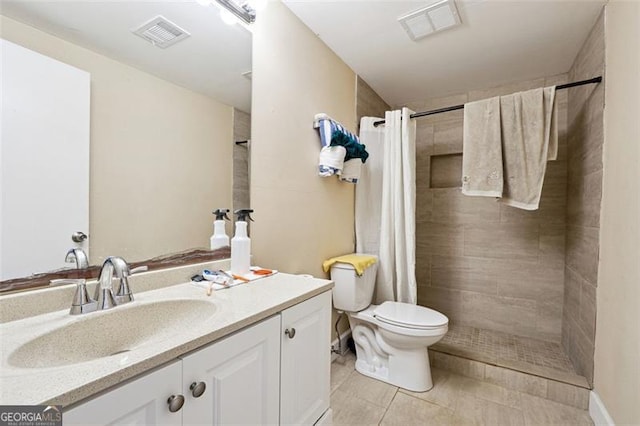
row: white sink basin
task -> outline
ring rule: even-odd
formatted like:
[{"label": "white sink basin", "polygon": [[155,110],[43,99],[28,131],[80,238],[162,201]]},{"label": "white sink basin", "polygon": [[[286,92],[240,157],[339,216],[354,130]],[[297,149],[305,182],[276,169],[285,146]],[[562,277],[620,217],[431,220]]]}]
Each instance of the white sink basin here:
[{"label": "white sink basin", "polygon": [[143,304],[135,302],[105,311],[86,314],[74,322],[55,329],[20,346],[9,356],[8,363],[13,366],[23,368],[46,368],[80,363],[132,351],[150,343],[161,341],[179,333],[187,331],[210,319],[217,311],[216,304],[206,301],[186,300],[172,300]]}]

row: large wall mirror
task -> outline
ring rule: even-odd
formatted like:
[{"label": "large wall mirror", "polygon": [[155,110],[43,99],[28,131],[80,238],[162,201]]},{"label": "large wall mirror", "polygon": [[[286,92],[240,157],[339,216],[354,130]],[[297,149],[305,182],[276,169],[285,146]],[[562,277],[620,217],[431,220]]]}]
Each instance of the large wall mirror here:
[{"label": "large wall mirror", "polygon": [[[24,107],[30,114],[19,119],[3,114],[1,155],[3,196],[0,206],[0,292],[5,281],[76,265],[65,263],[66,250],[81,247],[88,253],[90,265],[98,265],[108,256],[119,255],[131,263],[196,249],[208,249],[215,207],[238,208],[248,205],[248,143],[234,143],[250,140],[251,72],[251,33],[249,27],[233,20],[224,22],[217,4],[192,1],[107,1],[103,2],[71,1],[36,2],[23,0],[1,2],[0,28],[4,65],[9,51],[24,49],[53,62],[37,65],[32,77],[42,85],[27,83],[28,96],[17,95],[19,107],[8,107],[3,96],[3,110],[12,112]],[[79,72],[69,80],[75,84],[87,78],[86,109],[69,122],[78,124],[79,134],[86,133],[85,144],[74,145],[69,142],[71,131],[61,130],[62,115],[83,107],[70,103],[72,89],[64,83],[49,83],[48,77],[57,73],[55,64],[62,64]],[[29,165],[11,160],[15,146],[30,159]],[[11,72],[2,72],[3,94],[18,86],[8,82]],[[71,236],[78,230],[89,236],[85,241],[73,242]],[[86,208],[87,221],[69,219]],[[19,227],[38,230],[30,240]],[[28,72],[14,71],[13,77],[27,78]],[[133,32],[146,24],[141,37]],[[77,202],[84,191],[86,201]]]}]

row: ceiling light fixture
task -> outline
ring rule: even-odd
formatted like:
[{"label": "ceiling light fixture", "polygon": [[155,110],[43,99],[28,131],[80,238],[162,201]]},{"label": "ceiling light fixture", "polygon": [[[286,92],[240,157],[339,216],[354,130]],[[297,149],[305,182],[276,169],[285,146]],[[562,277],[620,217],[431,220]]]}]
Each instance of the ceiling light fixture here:
[{"label": "ceiling light fixture", "polygon": [[250,6],[248,2],[244,1],[224,0],[216,0],[216,2],[227,10],[245,23],[250,24],[254,23],[256,18],[256,11]]},{"label": "ceiling light fixture", "polygon": [[412,40],[416,41],[433,33],[441,31],[461,24],[460,17],[455,4],[455,0],[444,0],[412,12],[397,19]]}]

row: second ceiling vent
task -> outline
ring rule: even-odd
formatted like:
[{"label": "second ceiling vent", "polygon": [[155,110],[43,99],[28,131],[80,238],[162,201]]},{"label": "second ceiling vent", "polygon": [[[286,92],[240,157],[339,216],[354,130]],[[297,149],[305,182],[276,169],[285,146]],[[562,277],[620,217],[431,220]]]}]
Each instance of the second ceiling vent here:
[{"label": "second ceiling vent", "polygon": [[135,34],[146,40],[155,46],[162,48],[168,47],[190,36],[190,33],[181,28],[177,25],[163,17],[159,15],[132,31]]}]

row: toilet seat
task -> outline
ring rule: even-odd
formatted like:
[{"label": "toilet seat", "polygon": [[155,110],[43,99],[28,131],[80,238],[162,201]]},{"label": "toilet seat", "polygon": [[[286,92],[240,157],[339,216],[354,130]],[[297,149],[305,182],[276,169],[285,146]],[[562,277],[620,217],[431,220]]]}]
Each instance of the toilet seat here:
[{"label": "toilet seat", "polygon": [[373,316],[379,321],[396,327],[416,329],[417,330],[426,330],[439,329],[448,325],[448,318],[439,312],[425,307],[406,303],[387,301],[376,307],[373,312]]}]

